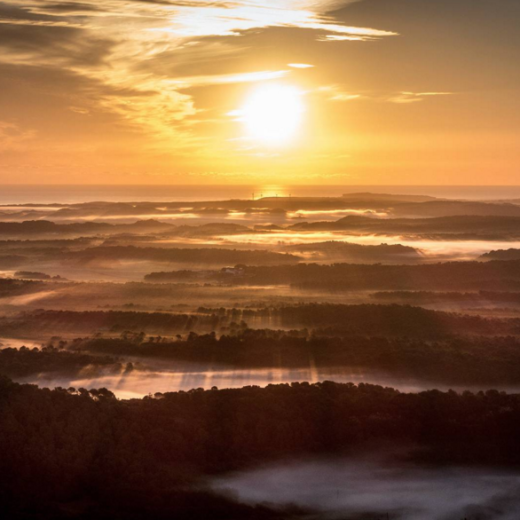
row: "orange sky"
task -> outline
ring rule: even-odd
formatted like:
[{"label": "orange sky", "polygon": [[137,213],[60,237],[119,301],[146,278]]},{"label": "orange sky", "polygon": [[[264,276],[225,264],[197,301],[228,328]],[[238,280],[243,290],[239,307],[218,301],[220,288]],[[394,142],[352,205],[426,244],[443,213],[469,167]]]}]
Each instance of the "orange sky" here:
[{"label": "orange sky", "polygon": [[520,70],[518,63],[520,44],[520,2],[516,0],[281,0],[181,1],[155,0],[0,1],[0,183],[251,184],[261,182],[283,184],[520,184]]}]

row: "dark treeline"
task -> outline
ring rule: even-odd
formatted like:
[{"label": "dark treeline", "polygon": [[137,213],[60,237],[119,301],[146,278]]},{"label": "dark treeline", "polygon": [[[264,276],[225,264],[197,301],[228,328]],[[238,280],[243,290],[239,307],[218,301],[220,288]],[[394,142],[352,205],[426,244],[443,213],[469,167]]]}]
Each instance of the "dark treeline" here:
[{"label": "dark treeline", "polygon": [[[287,211],[310,210],[374,209],[386,210],[403,203],[416,203],[436,200],[432,197],[362,193],[344,195],[340,197],[265,197],[252,201],[248,199],[242,200],[238,199],[215,201],[190,201],[188,209],[185,202],[161,202],[160,208],[155,202],[138,201],[130,203],[122,202],[91,202],[62,205],[44,205],[32,209],[31,214],[36,215],[49,215],[48,210],[52,210],[51,216],[61,219],[76,219],[96,215],[101,218],[113,216],[126,217],[155,214],[159,217],[172,213],[205,214],[226,214],[231,211],[254,213],[282,209]],[[21,205],[19,213],[0,214],[1,218],[18,219],[27,219],[27,209],[30,205]]]},{"label": "dark treeline", "polygon": [[308,304],[298,306],[282,307],[278,310],[282,325],[291,327],[301,323],[310,329],[329,328],[334,332],[386,335],[409,335],[423,337],[435,337],[450,334],[464,333],[477,334],[507,334],[520,333],[520,320],[514,319],[505,320],[493,319],[486,319],[479,316],[471,316],[439,311],[434,311],[417,307],[393,305],[345,305],[323,304]]},{"label": "dark treeline", "polygon": [[40,220],[38,221],[10,222],[0,222],[0,236],[33,235],[44,234],[63,234],[93,233],[102,232],[113,227],[109,224],[90,223],[72,224],[59,224],[49,221]]},{"label": "dark treeline", "polygon": [[31,279],[46,280],[50,280],[52,277],[49,275],[41,272],[31,271],[17,271],[15,274],[16,277],[22,279]]},{"label": "dark treeline", "polygon": [[8,348],[0,349],[0,374],[15,378],[23,377],[38,373],[64,373],[71,374],[76,373],[87,368],[98,369],[108,369],[114,372],[118,372],[122,370],[123,366],[119,361],[112,357],[106,356],[94,356],[83,353],[71,352],[50,346],[41,349],[21,347],[20,349]]},{"label": "dark treeline", "polygon": [[442,200],[431,200],[433,201],[414,202],[397,205],[391,209],[393,216],[434,217],[457,216],[490,216],[513,217],[520,217],[520,206],[517,204],[474,201]]},{"label": "dark treeline", "polygon": [[82,311],[40,310],[11,317],[0,318],[0,332],[5,336],[19,337],[23,333],[49,331],[54,335],[66,332],[88,333],[99,332],[122,332],[126,331],[150,333],[175,334],[193,331],[204,332],[224,332],[234,322],[255,322],[264,327],[305,328],[329,335],[345,335],[360,334],[365,335],[410,336],[428,338],[436,338],[455,334],[508,335],[520,334],[520,318],[490,318],[437,311],[406,305],[384,305],[372,304],[352,305],[330,304],[302,304],[302,305],[255,309],[214,309],[200,308],[196,314],[126,311]]},{"label": "dark treeline", "polygon": [[491,251],[485,254],[481,255],[481,259],[486,261],[491,260],[500,260],[504,261],[511,260],[520,260],[520,250],[511,248],[506,250],[497,250]]},{"label": "dark treeline", "polygon": [[20,279],[44,280],[66,280],[59,275],[55,276],[51,276],[45,273],[36,271],[17,271],[15,274],[16,277]]},{"label": "dark treeline", "polygon": [[65,259],[84,263],[103,260],[140,260],[175,263],[233,265],[240,263],[246,263],[262,265],[267,264],[273,264],[296,263],[299,259],[296,255],[278,253],[267,251],[254,251],[230,249],[219,249],[207,248],[203,249],[159,248],[143,248],[132,246],[101,246],[78,251],[65,253],[60,256]]},{"label": "dark treeline", "polygon": [[520,334],[520,319],[512,318],[505,319],[491,318],[425,309],[420,307],[393,304],[389,305],[373,304],[350,305],[336,304],[302,304],[300,305],[273,307],[254,309],[212,309],[201,307],[197,312],[211,316],[227,317],[229,321],[249,321],[256,318],[271,319],[279,326],[290,328],[304,327],[314,331],[319,330],[323,333],[343,335],[360,334],[390,336],[441,337],[454,334]]},{"label": "dark treeline", "polygon": [[[160,217],[170,213],[225,214],[231,211],[258,213],[275,210],[293,211],[306,210],[345,210],[349,209],[386,211],[393,215],[414,216],[462,216],[471,215],[520,216],[520,208],[517,204],[475,201],[441,200],[426,196],[413,196],[370,193],[353,193],[338,197],[265,197],[255,200],[190,201],[190,208],[185,208],[186,204],[182,202],[163,202],[159,208],[154,202],[92,202],[66,205],[47,205],[55,217],[72,219],[97,215],[101,218],[113,216],[128,217],[143,215],[156,215]],[[2,218],[14,219],[27,218],[27,208],[31,205],[24,205],[18,214],[14,213],[2,214]],[[48,210],[40,210],[41,206],[30,211],[35,215],[49,215]]]},{"label": "dark treeline", "polygon": [[[489,214],[477,215],[469,214],[431,218],[398,218],[380,219],[367,216],[348,216],[336,221],[304,222],[283,227],[283,229],[296,232],[339,231],[354,235],[367,234],[394,235],[404,235],[434,239],[463,240],[480,239],[493,241],[519,238],[520,210],[517,206],[512,206],[504,212],[505,205],[487,205],[481,207],[489,210]],[[154,233],[166,236],[212,236],[222,234],[251,233],[255,229],[247,226],[225,223],[214,223],[190,226],[186,225],[179,226],[150,219],[127,224],[114,224],[99,222],[67,223],[60,224],[46,220],[35,220],[19,222],[0,222],[0,237],[15,238],[28,236],[56,238],[62,236],[66,238],[72,235],[78,237],[110,236],[123,233],[148,234]],[[283,214],[294,209],[277,206],[266,212]],[[266,208],[256,208],[249,206],[245,211],[250,214],[265,212]],[[227,211],[201,210],[200,214],[220,214],[228,212]],[[419,208],[403,206],[403,212],[408,215]],[[504,215],[515,213],[517,216],[495,216],[496,213]],[[72,218],[82,218],[80,214],[74,216],[70,214]],[[139,212],[134,212],[135,218],[139,218]],[[160,218],[162,212],[158,212],[156,217]],[[257,227],[258,233],[263,231]]]},{"label": "dark treeline", "polygon": [[13,279],[0,278],[0,297],[13,296],[19,294],[24,294],[28,292],[32,292],[41,289],[45,287],[45,285],[36,281]]},{"label": "dark treeline", "polygon": [[24,333],[39,331],[48,331],[56,334],[67,332],[90,333],[100,331],[113,332],[134,331],[172,333],[188,331],[196,329],[206,331],[218,330],[225,321],[217,316],[211,316],[152,312],[120,311],[75,311],[42,310],[33,312],[21,314],[17,316],[0,318],[0,332],[5,336],[13,335],[17,336]]},{"label": "dark treeline", "polygon": [[411,247],[396,244],[364,245],[335,241],[324,242],[305,244],[298,244],[284,247],[286,251],[291,252],[312,254],[318,259],[336,259],[336,261],[341,261],[378,262],[392,261],[396,262],[401,261],[418,261],[423,257],[418,250]]},{"label": "dark treeline", "polygon": [[59,248],[59,249],[80,248],[87,247],[99,241],[99,239],[82,237],[81,238],[69,239],[54,239],[40,240],[36,239],[34,240],[27,239],[23,240],[0,240],[0,248],[3,250],[15,250],[15,251],[27,249],[38,249],[47,250]]},{"label": "dark treeline", "polygon": [[490,391],[476,394],[432,391],[415,394],[404,394],[377,386],[327,383],[270,386],[266,388],[250,387],[239,390],[196,390],[171,394],[160,394],[140,400],[118,401],[107,391],[45,390],[0,378],[0,500],[5,518],[100,518],[105,519],[184,518],[258,518],[246,509],[234,514],[224,509],[233,507],[225,501],[217,508],[218,499],[204,494],[201,477],[273,461],[320,454],[337,456],[362,453],[364,448],[387,445],[409,447],[415,459],[437,463],[517,465],[520,461],[517,444],[520,433],[520,396]]},{"label": "dark treeline", "polygon": [[291,285],[295,288],[311,290],[346,291],[355,290],[471,290],[508,291],[520,288],[520,261],[455,262],[421,265],[387,265],[345,264],[341,263],[329,265],[305,264],[269,267],[253,266],[242,266],[234,272],[214,271],[211,276],[217,281],[240,285]]},{"label": "dark treeline", "polygon": [[17,256],[28,261],[40,258],[43,259],[53,260],[56,256],[58,252],[65,252],[82,249],[92,246],[101,241],[101,239],[89,238],[80,238],[72,240],[29,240],[0,241],[0,249],[4,255]]},{"label": "dark treeline", "polygon": [[[354,234],[409,235],[435,239],[447,239],[462,240],[475,238],[492,240],[518,238],[520,234],[520,217],[517,212],[517,216],[474,216],[469,214],[456,216],[447,216],[436,218],[409,218],[377,219],[361,216],[348,216],[334,222],[300,223],[292,226],[288,229],[304,231],[342,231]],[[514,211],[518,212],[515,206]]]},{"label": "dark treeline", "polygon": [[42,236],[51,235],[54,237],[61,235],[77,235],[84,238],[90,235],[108,235],[116,233],[129,232],[141,233],[144,232],[168,232],[176,227],[153,220],[139,221],[132,224],[114,224],[90,222],[59,224],[54,222],[43,220],[31,220],[33,221],[15,222],[0,222],[0,236],[12,236],[35,235],[39,238]]},{"label": "dark treeline", "polygon": [[[134,233],[136,236],[143,235],[171,236],[184,237],[194,236],[201,237],[219,234],[236,234],[252,232],[252,228],[230,223],[213,223],[197,225],[183,225],[179,226],[152,219],[146,220],[137,220],[133,223],[125,224],[114,224],[101,222],[57,223],[46,220],[26,220],[22,222],[0,222],[0,237],[8,237],[1,243],[13,243],[15,239],[35,236],[35,246],[42,247],[47,247],[51,245],[51,239],[58,247],[63,244],[58,243],[71,236],[86,243],[90,239],[95,238],[126,235],[129,239]],[[66,241],[72,245],[72,239]]]},{"label": "dark treeline", "polygon": [[241,368],[268,368],[349,367],[382,372],[396,376],[408,377],[457,385],[499,385],[520,383],[520,340],[511,337],[471,338],[447,338],[436,341],[426,341],[419,339],[350,336],[345,338],[316,336],[306,337],[306,331],[280,331],[243,329],[232,335],[225,335],[218,338],[213,334],[203,335],[190,334],[187,340],[174,341],[156,338],[129,338],[125,339],[109,338],[94,338],[75,342],[70,348],[93,353],[120,357],[137,356],[207,364],[223,364]]}]

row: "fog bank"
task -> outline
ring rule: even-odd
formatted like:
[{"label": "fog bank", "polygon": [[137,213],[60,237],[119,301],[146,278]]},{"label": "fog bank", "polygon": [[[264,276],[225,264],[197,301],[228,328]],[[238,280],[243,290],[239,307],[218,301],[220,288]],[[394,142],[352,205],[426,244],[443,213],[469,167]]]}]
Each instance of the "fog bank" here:
[{"label": "fog bank", "polygon": [[383,458],[379,459],[338,460],[318,460],[271,467],[236,474],[215,480],[212,487],[222,492],[231,492],[240,499],[250,504],[267,504],[277,507],[293,504],[316,512],[308,518],[354,519],[361,515],[365,518],[375,519],[424,520],[458,520],[462,518],[484,520],[517,520],[520,515],[520,473],[464,468],[421,469],[411,465],[401,465]]}]

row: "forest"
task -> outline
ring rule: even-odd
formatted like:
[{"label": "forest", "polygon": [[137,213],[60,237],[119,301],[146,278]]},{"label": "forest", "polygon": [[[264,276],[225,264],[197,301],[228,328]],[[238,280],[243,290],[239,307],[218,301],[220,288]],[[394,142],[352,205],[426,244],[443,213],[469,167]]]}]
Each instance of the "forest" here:
[{"label": "forest", "polygon": [[[515,203],[443,201],[431,197],[358,193],[341,197],[268,197],[252,201],[243,200],[148,203],[90,203],[0,208],[0,513],[13,520],[133,520],[156,519],[277,520],[413,520],[417,510],[428,520],[506,520],[489,512],[515,510],[515,480],[520,471],[516,447],[520,426],[520,261],[515,257],[518,207]],[[446,487],[467,485],[474,489],[470,499],[445,501],[454,515],[441,517],[422,498],[428,488],[444,497]],[[404,487],[423,485],[418,510],[409,507],[410,494],[391,491],[400,481]],[[304,489],[309,498],[322,491],[326,495],[312,504],[301,497]],[[381,502],[365,498],[377,488]],[[506,495],[487,496],[494,489],[503,488]],[[269,481],[282,495],[276,501]],[[355,505],[356,495],[354,489],[366,499]]]},{"label": "forest", "polygon": [[460,334],[473,335],[515,335],[520,333],[520,318],[498,318],[426,309],[421,307],[392,304],[388,305],[374,304],[347,305],[321,303],[317,304],[310,303],[289,306],[283,305],[253,309],[198,308],[195,312],[186,313],[166,312],[148,312],[132,310],[99,310],[93,311],[37,310],[0,318],[0,332],[7,336],[11,335],[18,336],[24,333],[53,332],[66,331],[70,333],[109,332],[120,333],[126,331],[150,333],[176,334],[199,331],[222,333],[238,322],[278,325],[290,329],[304,328],[312,332],[327,331],[327,335],[353,335],[407,336],[429,338],[441,338],[448,335]]},{"label": "forest", "polygon": [[520,261],[471,262],[452,262],[421,265],[399,265],[377,264],[372,265],[339,263],[329,265],[317,264],[302,264],[291,266],[262,267],[256,266],[240,266],[238,273],[216,272],[208,276],[217,281],[239,285],[254,285],[258,286],[274,284],[281,285],[289,284],[296,289],[314,290],[323,289],[340,291],[373,290],[481,290],[493,291],[520,289]]},{"label": "forest", "polygon": [[[214,364],[243,368],[274,367],[354,367],[359,369],[374,370],[404,378],[408,377],[456,385],[482,385],[490,387],[494,385],[520,384],[520,341],[514,337],[470,338],[453,337],[429,341],[407,337],[367,337],[356,335],[341,337],[316,336],[306,337],[304,331],[281,331],[244,329],[232,336],[224,335],[217,339],[214,334],[199,335],[190,332],[186,340],[169,341],[159,337],[93,338],[74,342],[70,348],[77,352],[87,352],[124,358],[125,356],[201,363],[209,365]],[[0,368],[3,359],[0,352]]]},{"label": "forest", "polygon": [[207,492],[204,475],[213,475],[266,462],[320,454],[349,456],[369,449],[372,444],[399,446],[410,451],[408,457],[426,464],[498,464],[515,467],[520,461],[515,448],[520,430],[520,397],[493,391],[461,394],[432,391],[415,394],[406,394],[372,385],[343,385],[330,382],[243,388],[239,390],[198,390],[169,394],[157,394],[141,400],[119,401],[108,390],[62,389],[48,390],[17,384],[3,377],[0,381],[0,401],[3,412],[0,417],[0,466],[3,484],[0,491],[3,507],[9,518],[65,518],[72,514],[81,519],[96,514],[103,518],[143,518],[145,514],[156,517],[202,518],[210,512],[213,518],[282,518],[290,513],[252,510]]}]

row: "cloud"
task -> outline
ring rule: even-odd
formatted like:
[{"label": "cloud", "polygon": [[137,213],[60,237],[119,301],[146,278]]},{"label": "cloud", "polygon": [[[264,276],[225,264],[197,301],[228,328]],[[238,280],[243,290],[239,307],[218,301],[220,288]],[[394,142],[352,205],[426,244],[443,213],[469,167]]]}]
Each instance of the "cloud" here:
[{"label": "cloud", "polygon": [[359,99],[362,97],[360,94],[353,94],[340,92],[330,97],[330,100],[335,101],[341,101],[341,102],[354,100]]},{"label": "cloud", "polygon": [[365,97],[358,93],[346,92],[342,90],[340,86],[336,85],[327,85],[329,86],[324,86],[317,89],[318,92],[325,95],[329,100],[342,102],[356,100]]},{"label": "cloud", "polygon": [[[82,106],[74,93],[67,94],[74,99],[64,105],[63,110],[80,114],[86,109],[91,119],[108,111],[117,116],[125,127],[149,137],[151,143],[171,149],[174,142],[177,150],[196,141],[188,123],[190,119],[201,113],[188,89],[208,85],[229,85],[277,79],[287,75],[289,71],[260,67],[256,70],[237,64],[236,70],[215,71],[212,61],[218,57],[225,59],[245,52],[239,38],[252,32],[276,28],[304,31],[326,41],[351,39],[360,40],[395,36],[394,32],[343,24],[328,14],[330,10],[350,2],[315,0],[241,0],[219,1],[193,0],[8,0],[0,3],[0,64],[57,68],[89,80],[93,90],[89,92],[89,106]],[[305,63],[291,63],[288,68],[303,69],[313,66]],[[188,71],[190,63],[197,65]]]},{"label": "cloud", "polygon": [[85,12],[96,12],[100,10],[99,8],[94,5],[86,3],[78,2],[60,2],[56,3],[48,2],[44,2],[46,3],[38,8],[38,9],[47,11],[68,14],[72,13]]},{"label": "cloud", "polygon": [[0,36],[0,63],[13,64],[23,64],[56,67],[67,67],[77,70],[102,65],[105,59],[110,56],[114,42],[105,38],[92,36],[87,39],[84,31],[76,27],[52,25],[52,26],[10,23],[1,25]]},{"label": "cloud", "polygon": [[10,3],[0,2],[0,19],[2,20],[15,22],[20,21],[53,21],[55,17],[34,13],[29,9]]},{"label": "cloud", "polygon": [[212,85],[256,82],[277,79],[281,78],[288,74],[289,71],[281,70],[279,71],[262,71],[245,73],[241,73],[214,75],[205,75],[182,78],[178,78],[171,80],[172,86],[178,89],[185,89],[194,87]]},{"label": "cloud", "polygon": [[73,106],[70,106],[69,109],[71,111],[78,114],[85,115],[89,115],[90,111],[86,108]]},{"label": "cloud", "polygon": [[407,104],[419,102],[423,101],[425,98],[437,96],[447,96],[453,94],[449,92],[417,92],[419,93],[411,92],[402,92],[391,96],[386,99],[389,102],[399,104]]},{"label": "cloud", "polygon": [[337,101],[341,102],[357,100],[368,100],[378,102],[386,102],[398,104],[407,104],[420,102],[432,97],[445,96],[454,95],[450,92],[413,92],[407,91],[396,93],[366,92],[358,93],[345,91],[338,85],[329,85],[316,89],[320,93],[325,94],[330,101]]},{"label": "cloud", "polygon": [[204,8],[190,4],[175,7],[175,17],[171,19],[171,23],[163,25],[162,30],[183,37],[226,36],[234,36],[248,30],[276,27],[296,28],[320,32],[336,33],[340,35],[360,38],[373,38],[398,35],[394,32],[362,27],[355,27],[339,24],[323,13],[323,8],[331,4],[324,2],[293,0],[267,0],[263,1],[251,0],[247,1],[243,0],[221,6],[208,5]]},{"label": "cloud", "polygon": [[324,42],[329,42],[352,41],[370,41],[376,39],[372,36],[368,35],[360,36],[362,35],[354,36],[341,35],[333,34],[335,35],[327,34],[329,35],[320,36],[317,41]]}]

